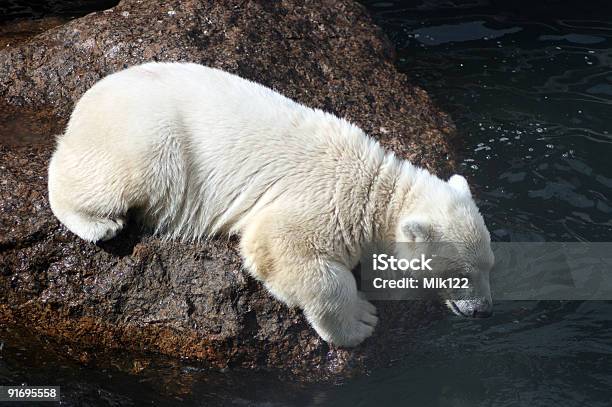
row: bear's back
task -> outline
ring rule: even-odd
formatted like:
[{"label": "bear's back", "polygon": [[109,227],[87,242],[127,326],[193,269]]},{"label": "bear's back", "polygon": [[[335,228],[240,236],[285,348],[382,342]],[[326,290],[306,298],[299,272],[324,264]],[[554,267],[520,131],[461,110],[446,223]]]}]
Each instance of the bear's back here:
[{"label": "bear's back", "polygon": [[333,115],[301,105],[266,87],[219,70],[189,63],[152,63],[130,68],[107,77],[99,82],[86,93],[76,107],[65,138],[87,139],[86,146],[96,145],[110,154],[120,154],[128,164],[149,179],[151,194],[155,196],[152,212],[163,213],[165,208],[172,208],[164,217],[165,228],[181,234],[195,225],[197,230],[185,233],[189,235],[206,235],[233,225],[273,200],[283,199],[288,202],[307,201],[315,213],[332,205],[339,179],[347,189],[353,189],[365,157],[379,157],[383,151],[357,127]]}]

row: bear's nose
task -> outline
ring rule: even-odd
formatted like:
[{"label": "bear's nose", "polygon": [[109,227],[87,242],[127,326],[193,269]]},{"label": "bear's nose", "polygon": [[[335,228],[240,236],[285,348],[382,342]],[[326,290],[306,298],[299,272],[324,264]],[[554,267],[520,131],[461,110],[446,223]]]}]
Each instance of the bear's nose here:
[{"label": "bear's nose", "polygon": [[472,317],[477,318],[486,318],[491,316],[493,308],[491,299],[482,299],[476,301],[473,305],[472,313]]},{"label": "bear's nose", "polygon": [[479,309],[475,309],[473,312],[473,317],[476,318],[487,318],[491,316],[492,314],[492,309],[490,308],[486,309],[480,310]]}]

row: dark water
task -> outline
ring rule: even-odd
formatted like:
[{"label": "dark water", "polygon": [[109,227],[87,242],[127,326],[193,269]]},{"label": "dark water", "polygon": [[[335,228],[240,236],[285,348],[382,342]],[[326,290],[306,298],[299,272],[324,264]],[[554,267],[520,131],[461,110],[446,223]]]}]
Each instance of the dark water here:
[{"label": "dark water", "polygon": [[[370,2],[368,6],[399,49],[400,66],[414,82],[425,88],[457,124],[462,144],[460,169],[477,188],[479,202],[495,241],[612,241],[612,165],[612,9],[604,2],[500,1],[493,7],[483,0],[474,0],[459,8],[447,9],[432,2]],[[263,405],[308,405],[371,406],[388,405],[439,406],[612,406],[612,302],[555,302],[497,302],[493,318],[476,321],[448,317],[412,334],[412,340],[422,345],[412,354],[399,356],[396,365],[342,385],[297,387],[260,374],[229,372],[212,374],[180,362],[160,360],[136,374],[122,373],[111,366],[100,369],[82,367],[54,353],[53,347],[17,332],[0,332],[0,383],[61,384],[67,405]]]},{"label": "dark water", "polygon": [[[479,203],[495,241],[612,241],[612,5],[605,2],[518,1],[496,2],[495,6],[476,1],[452,2],[467,5],[462,9],[444,9],[442,0],[417,2],[370,2],[369,7],[399,49],[400,67],[416,83],[428,91],[437,104],[452,115],[463,145],[460,170],[477,187]],[[612,406],[612,302],[497,302],[494,317],[480,322],[449,318],[417,334],[424,348],[418,355],[407,355],[401,365],[339,389],[338,398],[368,405],[501,406]]]},{"label": "dark water", "polygon": [[109,8],[117,4],[119,0],[2,0],[0,3],[0,21],[7,21],[17,19],[23,19],[40,18],[53,16],[70,17],[81,16],[92,12]]},{"label": "dark water", "polygon": [[608,8],[597,2],[541,2],[533,1],[535,8],[525,1],[517,2],[507,1],[504,6],[467,8],[459,12],[440,8],[420,10],[390,3],[372,3],[371,8],[399,48],[401,68],[417,83],[427,90],[453,118],[465,143],[461,170],[479,187],[481,206],[495,240],[509,241],[609,241],[612,236],[612,206],[610,193],[612,186],[612,117],[612,2]]}]

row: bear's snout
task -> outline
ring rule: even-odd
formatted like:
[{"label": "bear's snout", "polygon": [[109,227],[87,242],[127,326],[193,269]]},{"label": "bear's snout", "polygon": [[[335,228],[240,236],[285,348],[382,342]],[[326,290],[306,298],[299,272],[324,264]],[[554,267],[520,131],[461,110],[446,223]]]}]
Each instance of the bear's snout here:
[{"label": "bear's snout", "polygon": [[490,299],[480,298],[479,299],[459,300],[451,301],[450,303],[452,311],[456,314],[462,316],[466,317],[479,318],[486,318],[492,316],[492,302]]}]

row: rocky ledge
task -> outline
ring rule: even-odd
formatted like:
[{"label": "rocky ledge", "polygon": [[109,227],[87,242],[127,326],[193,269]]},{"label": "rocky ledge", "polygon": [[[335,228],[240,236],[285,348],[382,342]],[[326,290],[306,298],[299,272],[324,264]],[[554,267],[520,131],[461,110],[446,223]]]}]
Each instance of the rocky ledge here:
[{"label": "rocky ledge", "polygon": [[220,239],[204,244],[165,243],[153,237],[140,235],[135,224],[114,241],[96,245],[85,243],[66,230],[51,214],[46,195],[46,170],[55,134],[61,131],[77,98],[101,77],[131,65],[149,61],[190,61],[217,67],[265,84],[301,102],[349,118],[395,153],[440,174],[453,166],[449,142],[454,130],[447,117],[435,108],[425,92],[414,86],[394,68],[392,46],[361,5],[350,1],[182,1],[124,0],[116,7],[79,18],[0,51],[0,231],[0,324],[21,324],[87,363],[115,350],[166,355],[197,360],[213,368],[277,369],[307,380],[323,380],[351,375],[390,362],[399,348],[410,346],[407,332],[424,323],[435,308],[429,304],[390,303],[378,304],[381,321],[374,336],[355,349],[330,348],[307,324],[298,309],[289,309],[271,298],[261,286],[242,271],[234,240]]}]

